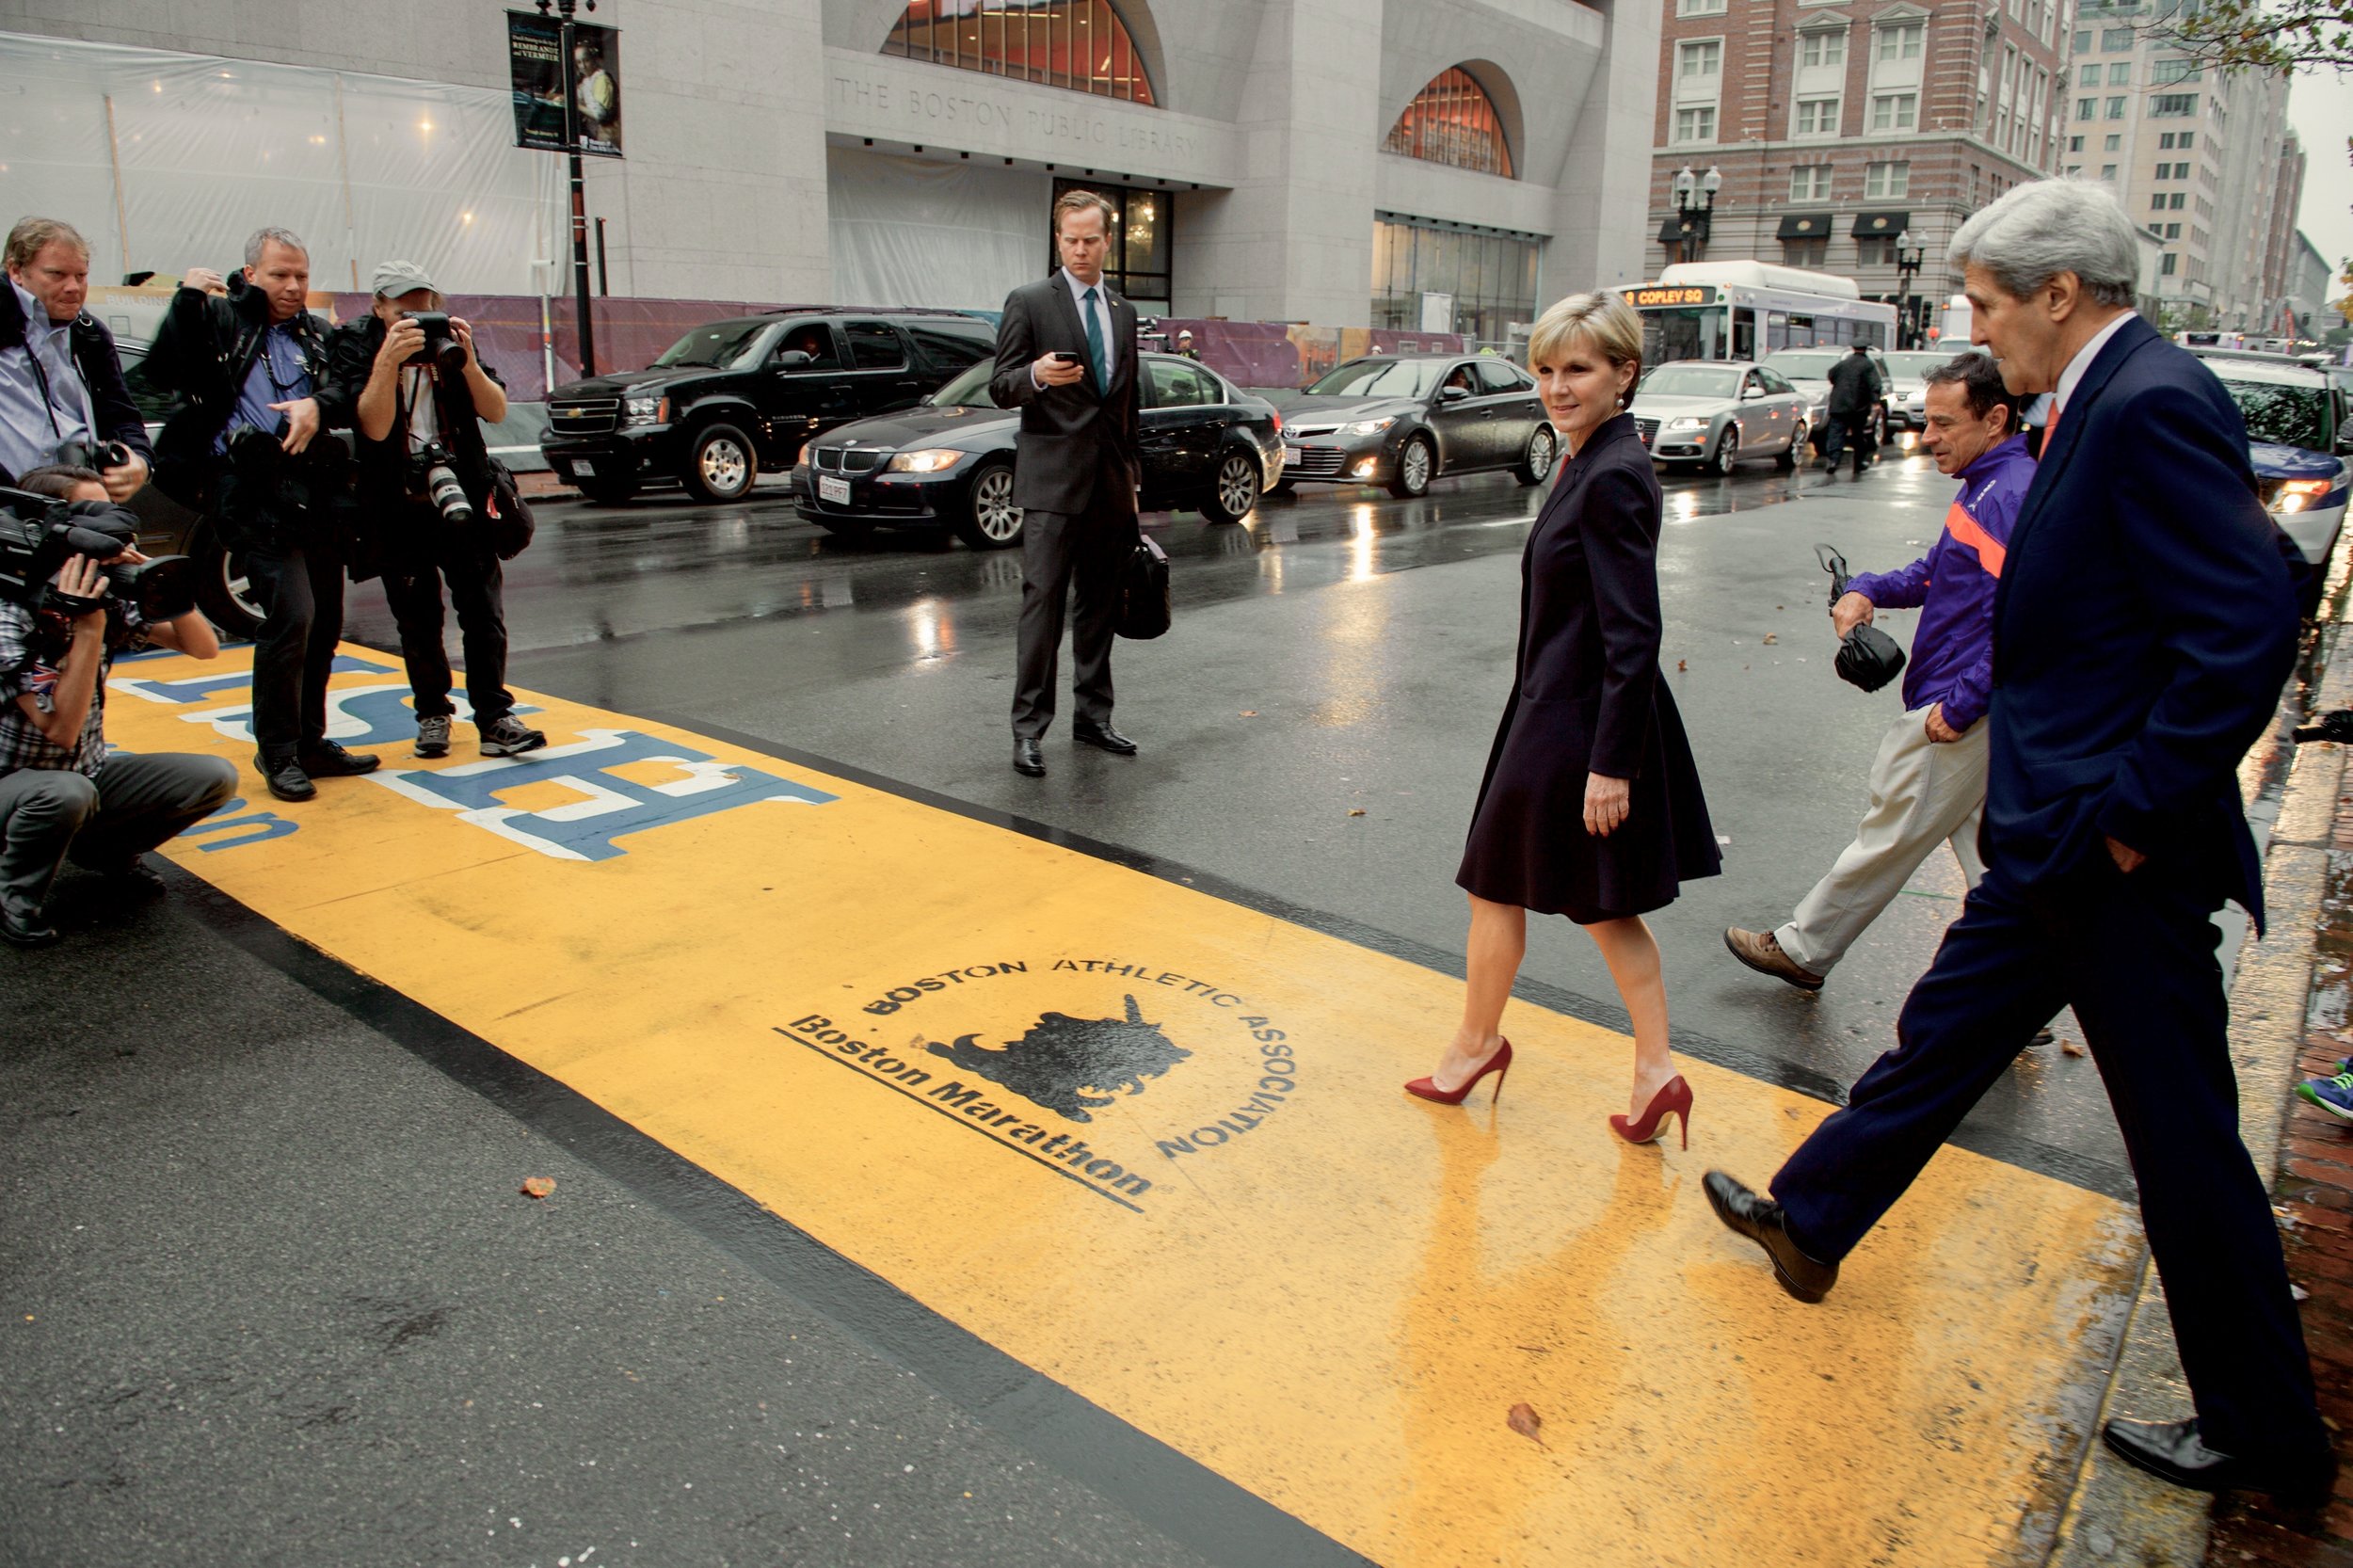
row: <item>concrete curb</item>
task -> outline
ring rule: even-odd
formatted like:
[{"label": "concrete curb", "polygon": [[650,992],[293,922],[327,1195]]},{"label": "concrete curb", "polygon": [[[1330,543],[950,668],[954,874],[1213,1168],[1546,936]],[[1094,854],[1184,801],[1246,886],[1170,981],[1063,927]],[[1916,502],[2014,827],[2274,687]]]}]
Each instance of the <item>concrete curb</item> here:
[{"label": "concrete curb", "polygon": [[[2268,936],[2243,945],[2230,996],[2230,1027],[2239,1092],[2241,1135],[2267,1186],[2276,1178],[2281,1161],[2281,1142],[2304,1037],[2317,927],[2328,881],[2329,849],[2345,764],[2343,747],[2314,744],[2297,750],[2264,862]],[[2130,1563],[2173,1568],[2204,1562],[2209,1539],[2212,1498],[2162,1482],[2109,1454],[2094,1430],[2049,1563],[2058,1568]],[[2189,1412],[2189,1401],[2159,1282],[2144,1259],[2141,1285],[2100,1414],[2166,1420]],[[2322,632],[2320,684],[2312,704],[2314,711],[2353,705],[2353,670],[2335,659],[2343,622],[2330,620]]]}]

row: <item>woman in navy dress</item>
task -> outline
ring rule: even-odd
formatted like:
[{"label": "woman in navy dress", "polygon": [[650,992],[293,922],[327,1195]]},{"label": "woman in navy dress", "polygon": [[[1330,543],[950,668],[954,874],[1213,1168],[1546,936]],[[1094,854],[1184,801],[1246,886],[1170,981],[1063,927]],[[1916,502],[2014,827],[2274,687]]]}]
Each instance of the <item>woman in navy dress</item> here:
[{"label": "woman in navy dress", "polygon": [[1615,295],[1587,294],[1564,298],[1544,312],[1530,339],[1530,366],[1568,455],[1524,548],[1516,678],[1487,764],[1457,882],[1470,896],[1466,1000],[1463,1021],[1435,1072],[1406,1086],[1421,1097],[1456,1104],[1489,1073],[1498,1093],[1513,1052],[1498,1025],[1524,952],[1527,912],[1563,914],[1592,936],[1629,1012],[1635,1039],[1634,1077],[1625,1113],[1609,1117],[1610,1128],[1630,1143],[1653,1142],[1674,1116],[1687,1147],[1691,1095],[1669,1054],[1667,1005],[1658,948],[1641,916],[1673,902],[1683,881],[1717,873],[1721,861],[1685,733],[1657,669],[1661,625],[1656,566],[1663,505],[1650,457],[1625,408],[1641,370],[1641,318]]}]

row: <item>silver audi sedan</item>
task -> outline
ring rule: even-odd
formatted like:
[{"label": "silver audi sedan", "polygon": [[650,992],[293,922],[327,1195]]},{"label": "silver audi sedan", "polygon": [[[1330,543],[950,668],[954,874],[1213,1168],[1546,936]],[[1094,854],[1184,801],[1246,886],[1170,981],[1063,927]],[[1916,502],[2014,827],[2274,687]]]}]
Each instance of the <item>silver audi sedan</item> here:
[{"label": "silver audi sedan", "polygon": [[1740,361],[1680,360],[1651,368],[1639,384],[1630,408],[1640,436],[1655,459],[1663,463],[1696,465],[1728,475],[1743,458],[1772,456],[1783,469],[1793,468],[1805,449],[1808,435],[1807,402],[1779,373],[1768,367]]}]

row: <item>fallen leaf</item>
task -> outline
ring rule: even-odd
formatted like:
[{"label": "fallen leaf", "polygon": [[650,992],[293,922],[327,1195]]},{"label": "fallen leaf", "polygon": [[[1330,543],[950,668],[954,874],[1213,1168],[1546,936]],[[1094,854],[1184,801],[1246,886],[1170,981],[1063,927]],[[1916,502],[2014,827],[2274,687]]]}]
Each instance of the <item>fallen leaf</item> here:
[{"label": "fallen leaf", "polygon": [[1529,1403],[1522,1401],[1512,1406],[1507,1416],[1507,1424],[1513,1432],[1546,1447],[1540,1434],[1542,1419]]},{"label": "fallen leaf", "polygon": [[536,1199],[544,1198],[555,1191],[556,1183],[552,1177],[536,1176],[524,1180],[520,1191],[524,1195]]},{"label": "fallen leaf", "polygon": [[1259,716],[1258,711],[1242,711],[1239,716],[1247,717],[1255,717]]},{"label": "fallen leaf", "polygon": [[2063,1054],[2073,1057],[2081,1057],[2087,1054],[2086,1046],[2072,1040],[2063,1040],[2060,1045]]},{"label": "fallen leaf", "polygon": [[1763,645],[1777,645],[1777,633],[1769,632],[1763,636],[1762,641]]},{"label": "fallen leaf", "polygon": [[1351,808],[1348,813],[1352,817],[1361,817],[1366,815],[1366,808]]},{"label": "fallen leaf", "polygon": [[1678,673],[1684,673],[1688,672],[1688,661],[1679,659],[1677,666]]}]

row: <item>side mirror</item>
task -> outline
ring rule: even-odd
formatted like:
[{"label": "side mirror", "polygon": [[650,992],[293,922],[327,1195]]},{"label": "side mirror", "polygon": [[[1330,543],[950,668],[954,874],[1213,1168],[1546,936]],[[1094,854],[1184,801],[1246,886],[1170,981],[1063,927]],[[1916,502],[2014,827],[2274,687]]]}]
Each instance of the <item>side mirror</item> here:
[{"label": "side mirror", "polygon": [[1467,389],[1459,386],[1449,385],[1441,388],[1439,393],[1440,403],[1456,403],[1466,399],[1471,395]]},{"label": "side mirror", "polygon": [[1742,401],[1759,400],[1767,395],[1765,389],[1760,386],[1750,385],[1744,388],[1740,395]]},{"label": "side mirror", "polygon": [[777,354],[775,361],[776,367],[783,372],[803,369],[813,363],[812,356],[804,350],[793,349]]},{"label": "side mirror", "polygon": [[2333,449],[2336,454],[2342,456],[2353,455],[2353,424],[2340,428]]}]

